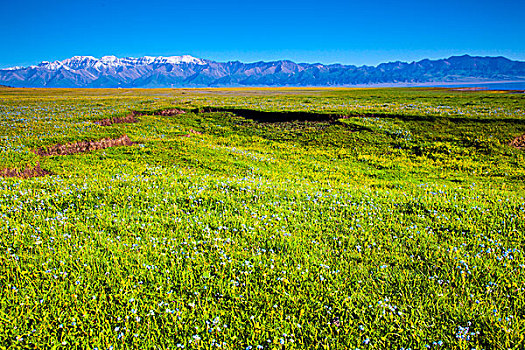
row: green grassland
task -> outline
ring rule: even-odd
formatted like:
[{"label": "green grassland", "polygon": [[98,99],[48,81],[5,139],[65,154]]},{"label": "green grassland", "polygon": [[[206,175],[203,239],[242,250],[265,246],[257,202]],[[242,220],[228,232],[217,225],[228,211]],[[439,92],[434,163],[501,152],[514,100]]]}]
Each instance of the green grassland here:
[{"label": "green grassland", "polygon": [[[414,349],[521,349],[525,347],[525,151],[508,145],[515,137],[525,134],[525,94],[437,89],[201,89],[116,90],[0,89],[0,169],[23,169],[38,164],[55,175],[26,179],[0,178],[0,349]],[[37,156],[33,150],[61,143],[119,137],[125,134],[136,144],[64,156]],[[131,111],[142,111],[138,122],[100,126],[93,121],[127,115]],[[163,117],[158,111],[170,108],[185,110],[184,114]],[[264,115],[267,120],[247,118],[253,115]],[[311,114],[319,120],[299,120]]]}]

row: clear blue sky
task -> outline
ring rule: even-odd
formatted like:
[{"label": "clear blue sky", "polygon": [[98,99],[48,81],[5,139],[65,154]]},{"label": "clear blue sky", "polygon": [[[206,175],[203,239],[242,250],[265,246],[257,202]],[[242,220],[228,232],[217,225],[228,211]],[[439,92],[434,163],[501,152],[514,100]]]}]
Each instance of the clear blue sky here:
[{"label": "clear blue sky", "polygon": [[376,65],[381,62],[400,60],[409,61],[425,58],[441,58],[464,53],[475,55],[502,55],[512,59],[525,60],[525,0],[439,0],[381,1],[325,0],[321,1],[295,0],[236,1],[232,0],[133,0],[125,1],[95,0],[83,2],[78,0],[53,0],[41,1],[5,0],[0,8],[0,67],[34,64],[44,60],[60,60],[76,55],[91,55],[97,57],[108,55],[139,57],[145,55],[179,55],[186,54],[219,61],[236,60],[247,62],[266,60],[288,59],[298,62],[310,62]]}]

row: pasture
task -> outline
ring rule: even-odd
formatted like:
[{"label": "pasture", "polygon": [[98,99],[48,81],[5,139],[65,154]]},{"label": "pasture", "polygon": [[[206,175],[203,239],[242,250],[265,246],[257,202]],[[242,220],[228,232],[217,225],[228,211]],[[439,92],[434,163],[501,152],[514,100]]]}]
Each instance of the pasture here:
[{"label": "pasture", "polygon": [[0,349],[417,349],[519,349],[525,347],[525,155],[520,136],[525,134],[525,94],[504,92],[439,89],[103,89],[88,90],[0,88]]}]

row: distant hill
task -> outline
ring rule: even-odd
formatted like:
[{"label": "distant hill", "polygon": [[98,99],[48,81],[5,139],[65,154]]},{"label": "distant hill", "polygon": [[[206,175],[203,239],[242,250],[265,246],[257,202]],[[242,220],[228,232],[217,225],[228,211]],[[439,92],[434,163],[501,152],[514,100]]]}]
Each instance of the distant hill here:
[{"label": "distant hill", "polygon": [[164,87],[284,86],[348,86],[362,84],[376,84],[499,81],[525,80],[525,62],[513,61],[503,57],[476,57],[465,55],[436,60],[425,59],[417,62],[393,62],[380,64],[376,66],[359,66],[335,64],[326,65],[320,64],[297,63],[285,60],[268,62],[242,63],[238,61],[218,62],[185,55],[165,57],[118,58],[114,56],[105,56],[100,59],[90,56],[75,56],[63,61],[43,62],[35,66],[0,69],[0,84],[16,87]]}]

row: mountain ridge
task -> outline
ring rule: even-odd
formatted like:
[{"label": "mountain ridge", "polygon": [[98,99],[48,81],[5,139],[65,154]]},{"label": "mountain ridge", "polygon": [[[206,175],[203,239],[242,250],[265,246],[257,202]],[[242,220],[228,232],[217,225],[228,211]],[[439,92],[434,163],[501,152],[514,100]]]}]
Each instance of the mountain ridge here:
[{"label": "mountain ridge", "polygon": [[239,86],[345,86],[375,84],[451,83],[479,81],[525,81],[525,62],[511,60],[502,56],[494,57],[487,57],[464,55],[434,60],[426,59],[410,62],[397,61],[378,64],[377,66],[310,63],[296,63],[290,60],[264,61],[245,63],[238,61],[218,62],[186,55],[180,56],[146,56],[137,58],[129,57],[104,56],[99,59],[92,56],[74,56],[62,61],[44,62],[26,67],[15,67],[0,69],[0,84],[16,87],[90,87],[94,88],[135,87],[155,88],[160,87],[216,87]]}]

